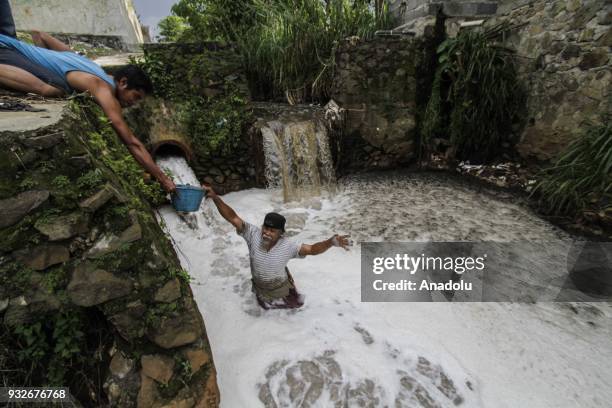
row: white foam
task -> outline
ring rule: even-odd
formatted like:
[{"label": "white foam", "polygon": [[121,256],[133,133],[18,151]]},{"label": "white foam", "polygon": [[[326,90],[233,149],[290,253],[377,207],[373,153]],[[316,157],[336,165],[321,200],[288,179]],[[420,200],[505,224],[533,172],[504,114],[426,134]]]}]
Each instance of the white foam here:
[{"label": "white foam", "polygon": [[[378,406],[395,406],[401,370],[416,378],[439,406],[455,406],[436,389],[436,385],[419,374],[415,364],[421,356],[451,379],[463,400],[462,407],[604,407],[612,400],[612,323],[612,310],[609,304],[556,304],[360,303],[360,250],[358,244],[349,253],[335,247],[320,255],[288,263],[299,290],[306,296],[305,306],[299,311],[261,311],[252,294],[246,245],[207,199],[197,216],[199,229],[191,230],[169,206],[159,211],[180,251],[182,262],[194,278],[192,288],[206,325],[218,374],[223,408],[264,406],[259,398],[261,385],[267,383],[278,406],[296,406],[288,393],[286,373],[265,377],[271,365],[286,360],[287,368],[301,361],[314,361],[329,350],[342,370],[342,386],[350,388],[369,378],[382,389]],[[278,210],[286,216],[297,241],[313,243],[337,233],[350,233],[356,241],[465,240],[554,240],[565,235],[522,208],[441,179],[391,175],[350,178],[335,197],[318,200],[284,204],[282,191],[253,189],[225,195],[223,199],[245,220],[259,225],[267,211]],[[331,407],[330,388],[325,388],[313,406]],[[402,406],[418,406],[419,400],[414,400]],[[291,219],[304,226],[293,229]]]}]

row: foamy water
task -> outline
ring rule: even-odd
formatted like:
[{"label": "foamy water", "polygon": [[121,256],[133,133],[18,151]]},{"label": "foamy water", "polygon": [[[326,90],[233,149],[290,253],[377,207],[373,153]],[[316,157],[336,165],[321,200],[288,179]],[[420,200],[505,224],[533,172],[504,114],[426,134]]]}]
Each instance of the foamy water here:
[{"label": "foamy water", "polygon": [[[307,297],[304,307],[296,311],[260,310],[250,289],[250,274],[246,243],[217,212],[210,200],[204,202],[199,213],[183,219],[168,206],[158,211],[177,246],[181,260],[194,279],[191,285],[206,325],[218,373],[222,407],[342,407],[346,406],[399,407],[605,407],[612,399],[612,309],[608,303],[540,303],[535,305],[503,303],[360,303],[360,242],[430,240],[567,241],[570,237],[508,200],[482,193],[438,175],[390,174],[354,177],[342,182],[336,196],[283,204],[282,190],[250,189],[222,197],[245,220],[258,225],[268,211],[278,211],[288,218],[288,235],[299,242],[314,243],[337,233],[349,233],[357,243],[349,252],[334,247],[324,254],[291,261],[289,266],[299,291]],[[197,179],[181,159],[162,159],[159,165],[171,169],[176,178],[196,185]]]}]

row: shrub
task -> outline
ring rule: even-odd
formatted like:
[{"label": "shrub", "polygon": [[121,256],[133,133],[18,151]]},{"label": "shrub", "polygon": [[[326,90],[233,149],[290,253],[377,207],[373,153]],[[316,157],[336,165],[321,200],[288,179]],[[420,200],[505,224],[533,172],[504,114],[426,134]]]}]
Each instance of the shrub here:
[{"label": "shrub", "polygon": [[267,98],[283,97],[292,102],[323,99],[328,96],[333,71],[335,47],[340,39],[354,35],[368,39],[378,29],[391,27],[393,23],[385,3],[378,2],[375,10],[368,1],[349,0],[242,0],[235,2],[224,0],[181,0],[173,8],[173,13],[188,22],[189,28],[179,37],[180,41],[226,40],[237,43],[244,62],[252,94],[256,97]]},{"label": "shrub", "polygon": [[230,155],[238,145],[245,126],[251,119],[251,115],[246,109],[246,100],[234,91],[228,94],[211,99],[204,97],[193,97],[178,105],[180,122],[191,141],[197,157],[205,157],[212,154]]},{"label": "shrub", "polygon": [[158,38],[160,41],[171,42],[178,41],[183,36],[184,36],[189,27],[186,21],[181,17],[174,15],[170,15],[161,20],[158,25],[160,32]]},{"label": "shrub", "polygon": [[612,126],[609,116],[603,118],[603,125],[590,125],[582,136],[569,145],[565,151],[559,156],[552,166],[544,170],[540,174],[539,180],[532,194],[538,194],[540,203],[546,212],[558,215],[565,215],[582,211],[590,206],[594,207],[598,206],[603,210],[612,207]]},{"label": "shrub", "polygon": [[500,154],[503,147],[511,147],[516,141],[515,137],[524,120],[526,93],[518,78],[516,61],[512,50],[496,42],[510,27],[506,25],[500,25],[482,32],[472,31],[461,31],[457,37],[445,40],[438,48],[438,66],[432,88],[432,93],[425,111],[422,136],[426,149],[434,137],[449,138],[456,158],[475,162],[486,162]]}]

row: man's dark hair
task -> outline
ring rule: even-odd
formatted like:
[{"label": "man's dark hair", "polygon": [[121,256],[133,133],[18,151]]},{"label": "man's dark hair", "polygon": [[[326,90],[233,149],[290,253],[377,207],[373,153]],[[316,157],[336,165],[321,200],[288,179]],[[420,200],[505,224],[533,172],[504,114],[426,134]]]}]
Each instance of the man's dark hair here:
[{"label": "man's dark hair", "polygon": [[139,67],[135,65],[128,65],[121,68],[115,72],[114,77],[117,81],[125,77],[127,80],[127,89],[135,89],[142,90],[148,94],[152,93],[153,87],[151,82],[147,74]]}]

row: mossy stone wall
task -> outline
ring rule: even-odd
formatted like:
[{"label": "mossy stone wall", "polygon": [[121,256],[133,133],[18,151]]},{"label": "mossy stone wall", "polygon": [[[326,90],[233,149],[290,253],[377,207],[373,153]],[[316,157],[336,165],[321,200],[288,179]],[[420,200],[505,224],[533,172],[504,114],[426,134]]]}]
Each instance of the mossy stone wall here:
[{"label": "mossy stone wall", "polygon": [[417,137],[417,102],[418,68],[424,54],[423,42],[410,36],[392,36],[390,37],[376,37],[371,40],[362,40],[355,37],[346,39],[339,45],[336,55],[336,64],[332,97],[344,111],[345,123],[339,156],[340,163],[339,168],[344,172],[354,169],[368,169],[393,168],[409,164],[416,157]]},{"label": "mossy stone wall", "polygon": [[522,133],[517,149],[525,159],[549,160],[561,153],[567,145],[580,136],[588,123],[601,123],[603,114],[612,112],[612,11],[609,0],[574,0],[562,1],[528,0],[505,0],[500,2],[498,17],[485,22],[488,26],[505,20],[518,26],[507,38],[507,45],[515,49],[521,62],[521,78],[530,90],[527,103],[528,124]]},{"label": "mossy stone wall", "polygon": [[249,103],[250,97],[246,78],[242,68],[242,60],[234,46],[216,42],[206,42],[198,44],[171,43],[146,45],[144,67],[151,76],[155,90],[156,100],[134,111],[130,116],[135,116],[131,122],[136,126],[147,125],[137,134],[149,143],[152,133],[164,128],[179,133],[188,139],[193,153],[193,159],[190,164],[201,182],[209,182],[220,194],[263,185],[255,163],[262,160],[258,155],[258,140],[247,131],[254,120]]},{"label": "mossy stone wall", "polygon": [[165,404],[190,406],[216,406],[219,399],[213,361],[202,318],[193,298],[187,273],[183,271],[172,246],[157,222],[152,208],[165,199],[159,184],[146,182],[141,169],[115,134],[99,107],[91,99],[79,98],[68,103],[60,122],[34,131],[0,132],[2,147],[0,151],[0,315],[2,328],[0,342],[3,383],[24,386],[62,385],[70,387],[71,393],[86,405],[158,407]]}]

